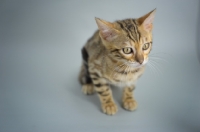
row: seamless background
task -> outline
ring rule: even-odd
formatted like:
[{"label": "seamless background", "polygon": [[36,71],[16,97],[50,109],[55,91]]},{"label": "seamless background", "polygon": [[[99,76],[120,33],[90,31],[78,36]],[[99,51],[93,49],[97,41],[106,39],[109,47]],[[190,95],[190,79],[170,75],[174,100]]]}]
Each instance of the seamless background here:
[{"label": "seamless background", "polygon": [[[167,0],[149,0],[151,1],[137,0],[96,1],[88,0],[60,0],[56,1],[38,0],[20,0],[16,1],[8,0],[2,0],[0,3],[0,132],[48,132],[100,132],[104,131],[115,132],[176,132],[200,132],[200,64],[198,60],[200,48],[199,43],[200,39],[200,2],[196,0],[191,1],[187,0],[165,1]],[[98,17],[112,22],[118,19],[131,18],[136,18],[150,11],[155,8],[157,8],[154,24],[154,28],[153,54],[160,58],[156,60],[156,68],[147,66],[145,74],[139,79],[135,92],[135,96],[139,106],[137,110],[133,112],[128,112],[121,108],[121,89],[113,89],[114,97],[119,109],[118,113],[114,116],[108,116],[102,113],[100,109],[100,103],[96,95],[86,96],[81,93],[81,87],[77,80],[79,70],[81,63],[81,49],[84,44],[97,28],[94,17]]]}]

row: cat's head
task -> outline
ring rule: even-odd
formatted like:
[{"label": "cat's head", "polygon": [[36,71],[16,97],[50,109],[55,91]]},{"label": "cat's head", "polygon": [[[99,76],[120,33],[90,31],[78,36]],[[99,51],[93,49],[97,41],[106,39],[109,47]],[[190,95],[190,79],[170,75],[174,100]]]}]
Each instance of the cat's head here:
[{"label": "cat's head", "polygon": [[96,20],[99,30],[99,34],[101,38],[103,43],[108,51],[110,56],[111,56],[119,61],[123,62],[127,64],[132,67],[140,67],[144,65],[148,62],[148,54],[150,53],[152,46],[152,36],[153,22],[155,14],[155,10],[154,10],[139,18],[135,19],[128,19],[117,21],[112,23],[98,18],[96,18]]}]

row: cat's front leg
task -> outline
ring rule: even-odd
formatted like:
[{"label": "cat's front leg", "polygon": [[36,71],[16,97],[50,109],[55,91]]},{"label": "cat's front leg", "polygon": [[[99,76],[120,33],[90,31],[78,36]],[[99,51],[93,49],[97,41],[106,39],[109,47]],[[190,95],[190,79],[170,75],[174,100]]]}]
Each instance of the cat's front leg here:
[{"label": "cat's front leg", "polygon": [[105,114],[112,115],[114,115],[117,111],[117,107],[113,99],[112,92],[108,83],[106,79],[102,77],[101,77],[96,73],[90,73],[93,83],[95,90],[97,93],[101,102],[101,106],[102,110]]},{"label": "cat's front leg", "polygon": [[110,115],[114,115],[117,111],[117,107],[114,101],[112,96],[112,92],[109,86],[107,85],[109,84],[94,84],[96,92],[97,92],[101,102],[101,106],[104,113]]},{"label": "cat's front leg", "polygon": [[133,87],[125,87],[123,92],[122,103],[124,104],[122,104],[124,108],[125,109],[131,111],[135,110],[137,107],[137,103],[134,98],[133,93],[134,88],[135,90],[135,86],[131,86]]}]

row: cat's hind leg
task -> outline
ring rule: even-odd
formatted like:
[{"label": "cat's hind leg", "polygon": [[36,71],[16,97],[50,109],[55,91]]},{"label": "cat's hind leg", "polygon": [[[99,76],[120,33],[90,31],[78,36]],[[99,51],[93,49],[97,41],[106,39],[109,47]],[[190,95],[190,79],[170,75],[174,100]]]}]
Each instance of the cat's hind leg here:
[{"label": "cat's hind leg", "polygon": [[92,83],[92,81],[87,70],[89,70],[85,68],[87,68],[83,63],[81,69],[79,76],[79,81],[82,85],[82,92],[87,95],[90,95],[94,93],[95,92],[94,87]]},{"label": "cat's hind leg", "polygon": [[90,95],[94,93],[95,91],[94,92],[94,88],[93,84],[86,84],[82,85],[82,92],[87,95]]},{"label": "cat's hind leg", "polygon": [[83,47],[81,53],[82,51],[82,58],[83,60],[80,73],[79,76],[79,80],[82,85],[82,92],[85,94],[89,95],[94,93],[94,87],[92,83],[92,79],[90,77],[88,69],[88,57],[89,57],[86,49],[84,48],[86,47]]}]

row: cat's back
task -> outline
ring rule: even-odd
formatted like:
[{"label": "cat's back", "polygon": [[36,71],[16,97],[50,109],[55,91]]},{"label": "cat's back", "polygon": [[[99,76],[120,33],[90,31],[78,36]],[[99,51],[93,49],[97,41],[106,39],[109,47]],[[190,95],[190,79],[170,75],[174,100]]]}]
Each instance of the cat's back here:
[{"label": "cat's back", "polygon": [[103,53],[105,50],[104,46],[103,45],[101,39],[99,35],[99,30],[97,30],[90,39],[89,38],[86,44],[85,44],[83,48],[85,48],[86,51],[90,60],[93,59],[97,59],[95,60],[99,59],[99,58]]}]

